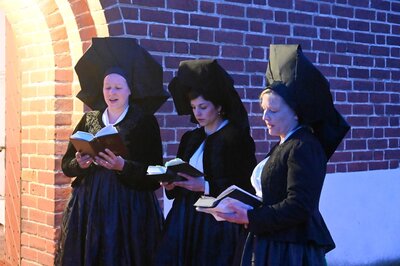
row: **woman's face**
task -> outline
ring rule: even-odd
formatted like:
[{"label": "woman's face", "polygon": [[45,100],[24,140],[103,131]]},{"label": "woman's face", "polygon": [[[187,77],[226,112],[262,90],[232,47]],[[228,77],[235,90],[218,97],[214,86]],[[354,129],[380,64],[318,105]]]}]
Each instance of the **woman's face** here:
[{"label": "woman's face", "polygon": [[108,75],[104,78],[103,91],[104,98],[107,105],[109,109],[113,109],[117,110],[120,109],[124,109],[128,106],[129,102],[129,96],[131,92],[126,81],[124,77],[118,74],[113,73]]},{"label": "woman's face", "polygon": [[279,136],[282,141],[288,133],[298,125],[298,119],[296,115],[293,110],[289,107],[282,97],[275,93],[265,93],[261,99],[261,105],[264,111],[262,119],[264,120],[267,126],[269,134],[272,136]]},{"label": "woman's face", "polygon": [[200,96],[190,101],[193,113],[200,126],[204,126],[206,130],[210,132],[214,132],[218,127],[219,126],[222,119],[219,113],[221,109],[221,107],[217,107],[210,101],[205,100],[202,96]]}]

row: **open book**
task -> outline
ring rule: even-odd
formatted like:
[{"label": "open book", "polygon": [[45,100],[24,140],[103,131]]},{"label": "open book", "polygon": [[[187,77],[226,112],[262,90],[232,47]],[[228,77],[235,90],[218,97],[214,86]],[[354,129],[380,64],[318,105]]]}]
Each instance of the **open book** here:
[{"label": "open book", "polygon": [[260,206],[262,203],[262,199],[259,197],[250,193],[235,185],[232,185],[226,189],[222,192],[216,198],[208,196],[202,196],[196,201],[194,205],[197,211],[209,213],[211,214],[219,221],[224,220],[217,216],[217,212],[228,213],[232,212],[228,206],[229,200],[234,199],[239,201],[246,205],[246,208],[251,209]]},{"label": "open book", "polygon": [[174,159],[169,161],[165,163],[165,166],[156,165],[154,166],[148,166],[147,172],[147,176],[156,180],[159,182],[167,182],[183,181],[187,180],[183,177],[176,174],[180,172],[195,177],[199,177],[205,175],[201,171],[179,158]]},{"label": "open book", "polygon": [[70,141],[76,150],[84,154],[88,154],[93,157],[96,156],[99,152],[103,152],[107,148],[111,150],[114,154],[122,156],[126,156],[128,153],[126,148],[120,135],[115,127],[111,125],[105,127],[100,130],[94,135],[90,133],[82,131],[78,131],[70,136]]}]

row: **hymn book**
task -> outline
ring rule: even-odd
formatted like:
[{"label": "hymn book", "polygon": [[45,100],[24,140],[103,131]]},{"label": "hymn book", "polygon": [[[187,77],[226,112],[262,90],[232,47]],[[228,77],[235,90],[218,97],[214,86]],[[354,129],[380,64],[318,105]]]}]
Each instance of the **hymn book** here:
[{"label": "hymn book", "polygon": [[228,205],[230,199],[234,199],[239,201],[246,205],[247,209],[258,207],[262,204],[262,199],[259,197],[250,193],[235,185],[231,185],[217,196],[216,198],[208,196],[202,196],[196,201],[194,205],[197,211],[208,213],[212,214],[217,221],[223,221],[223,219],[217,215],[218,212],[223,213],[229,213],[233,212]]},{"label": "hymn book", "polygon": [[168,182],[185,181],[186,179],[177,173],[183,173],[195,177],[205,176],[202,172],[193,166],[179,158],[174,159],[169,161],[165,163],[165,166],[158,165],[152,166],[148,166],[147,173],[147,177],[155,179],[159,182]]},{"label": "hymn book", "polygon": [[105,127],[100,130],[94,135],[90,133],[82,131],[78,131],[70,136],[70,141],[76,150],[84,154],[87,154],[93,157],[97,156],[99,152],[105,152],[106,147],[107,148],[112,151],[115,155],[120,156],[126,156],[128,153],[126,148],[123,142],[122,138],[115,127],[111,125]]}]

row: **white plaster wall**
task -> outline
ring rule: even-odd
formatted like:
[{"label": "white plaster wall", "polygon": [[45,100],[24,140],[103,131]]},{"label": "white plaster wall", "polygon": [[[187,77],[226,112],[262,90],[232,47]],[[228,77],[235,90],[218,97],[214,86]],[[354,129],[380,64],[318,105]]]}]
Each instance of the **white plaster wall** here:
[{"label": "white plaster wall", "polygon": [[[400,265],[400,169],[392,170],[383,170],[360,172],[329,174],[326,177],[321,197],[320,208],[322,214],[336,244],[336,248],[327,254],[327,261],[329,266],[345,266],[378,265],[382,262],[396,260],[399,264],[390,264],[391,266]],[[171,207],[172,203],[164,194],[164,215],[166,216]]]},{"label": "white plaster wall", "polygon": [[346,265],[374,265],[378,262],[395,260],[400,264],[400,168],[393,170],[384,170],[331,174],[327,174],[321,197],[320,210],[335,241],[337,248],[327,254],[327,261],[329,266]]}]

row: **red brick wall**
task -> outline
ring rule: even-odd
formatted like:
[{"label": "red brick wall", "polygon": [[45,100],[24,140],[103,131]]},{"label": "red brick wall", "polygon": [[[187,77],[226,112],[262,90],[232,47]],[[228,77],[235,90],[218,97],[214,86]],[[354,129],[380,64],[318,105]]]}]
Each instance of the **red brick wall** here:
[{"label": "red brick wall", "polygon": [[[111,36],[127,35],[137,38],[140,44],[149,50],[164,67],[164,76],[165,86],[172,79],[180,61],[191,58],[217,58],[234,78],[237,89],[240,93],[250,115],[253,137],[257,144],[257,155],[260,160],[270,147],[271,141],[260,118],[260,111],[256,98],[265,84],[264,74],[267,66],[269,45],[278,43],[301,44],[306,54],[328,78],[337,109],[343,114],[352,127],[346,138],[330,161],[328,172],[346,172],[398,168],[400,155],[400,131],[399,127],[400,99],[400,3],[396,1],[359,1],[353,0],[328,1],[237,0],[228,1],[160,0],[145,1],[125,0],[118,4],[110,0],[101,2],[105,11]],[[162,129],[165,153],[165,157],[174,157],[180,137],[184,131],[193,126],[188,122],[188,118],[178,118],[171,112],[174,108],[169,101],[159,112],[158,117]]]},{"label": "red brick wall", "polygon": [[[130,36],[138,39],[139,43],[150,51],[164,67],[165,87],[175,74],[179,61],[192,58],[216,58],[233,76],[236,86],[249,112],[252,126],[252,134],[257,144],[257,157],[262,159],[272,142],[260,117],[260,110],[256,99],[265,84],[264,75],[268,59],[268,46],[272,43],[300,43],[308,57],[317,65],[330,81],[336,106],[353,127],[329,164],[329,172],[347,172],[399,168],[400,144],[399,118],[400,108],[400,4],[396,1],[380,1],[333,0],[317,1],[250,0],[213,1],[169,0],[100,0],[100,10],[93,6],[96,1],[30,1],[29,6],[23,1],[0,0],[0,9],[4,10],[13,30],[15,42],[16,73],[22,75],[13,89],[18,88],[16,101],[22,103],[21,110],[12,111],[17,117],[11,123],[21,125],[15,130],[22,135],[16,148],[19,152],[11,156],[8,149],[6,154],[16,169],[8,168],[6,180],[18,185],[6,195],[6,205],[18,206],[13,217],[5,216],[16,220],[6,228],[6,258],[12,266],[19,261],[24,265],[52,265],[62,210],[69,195],[69,179],[64,177],[60,168],[60,160],[65,150],[69,135],[83,109],[81,104],[75,97],[79,87],[72,67],[89,45],[92,37],[109,35],[100,29],[106,25],[111,36]],[[157,114],[162,131],[165,158],[174,157],[182,133],[193,127],[188,117],[177,117],[170,99]],[[104,25],[99,22],[105,14]],[[16,238],[7,242],[7,236]]]}]

